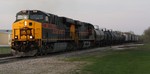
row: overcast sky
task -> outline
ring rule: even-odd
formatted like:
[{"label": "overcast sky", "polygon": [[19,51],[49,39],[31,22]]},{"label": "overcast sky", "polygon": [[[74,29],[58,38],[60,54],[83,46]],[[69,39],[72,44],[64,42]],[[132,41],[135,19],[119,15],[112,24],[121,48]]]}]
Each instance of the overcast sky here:
[{"label": "overcast sky", "polygon": [[121,31],[132,31],[136,33],[134,34],[142,34],[144,30],[150,27],[150,0],[1,0],[0,5],[0,29],[11,29],[12,24],[15,20],[15,17],[16,13],[20,11],[20,10],[33,9],[41,10],[47,12],[55,14],[60,16],[64,16],[79,20],[91,23],[95,25],[99,25],[100,28],[104,28],[116,30]]}]

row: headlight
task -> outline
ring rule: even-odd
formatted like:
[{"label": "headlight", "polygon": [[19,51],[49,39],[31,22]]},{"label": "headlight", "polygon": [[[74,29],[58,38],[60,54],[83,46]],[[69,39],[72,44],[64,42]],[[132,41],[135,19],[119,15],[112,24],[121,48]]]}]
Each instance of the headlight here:
[{"label": "headlight", "polygon": [[25,21],[24,24],[24,26],[27,26],[27,21]]},{"label": "headlight", "polygon": [[13,37],[16,39],[18,39],[18,36]]},{"label": "headlight", "polygon": [[33,36],[30,36],[30,39],[33,39]]}]

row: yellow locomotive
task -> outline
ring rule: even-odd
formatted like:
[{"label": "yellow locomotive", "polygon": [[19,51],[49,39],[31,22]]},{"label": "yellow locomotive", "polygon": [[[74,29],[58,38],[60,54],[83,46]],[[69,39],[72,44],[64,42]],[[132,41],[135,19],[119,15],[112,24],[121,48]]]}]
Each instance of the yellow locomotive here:
[{"label": "yellow locomotive", "polygon": [[80,48],[85,47],[89,47],[91,42],[94,42],[94,28],[92,25],[92,24],[82,22],[73,20],[69,18],[64,17],[60,17],[56,15],[37,10],[23,10],[19,12],[18,12],[16,16],[16,21],[13,23],[12,28],[12,44],[11,49],[12,47],[12,52],[14,55],[25,56],[33,56],[37,54],[44,54],[52,52],[62,51],[66,50],[75,49],[78,47]]},{"label": "yellow locomotive", "polygon": [[13,23],[12,28],[12,49],[13,49],[12,51],[14,55],[27,56],[25,55],[30,56],[32,56],[36,54],[37,52],[38,47],[41,45],[42,31],[42,23],[37,22],[39,21],[33,21],[36,20],[40,20],[40,18],[37,19],[36,16],[34,19],[34,17],[31,19],[28,18],[31,17],[29,13],[29,11],[25,11],[27,10],[19,12],[16,16],[16,21]]}]

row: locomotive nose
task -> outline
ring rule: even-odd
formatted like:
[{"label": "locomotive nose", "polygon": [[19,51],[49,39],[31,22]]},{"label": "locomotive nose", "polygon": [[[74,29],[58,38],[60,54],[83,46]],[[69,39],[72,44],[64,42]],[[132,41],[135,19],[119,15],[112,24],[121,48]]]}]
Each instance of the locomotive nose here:
[{"label": "locomotive nose", "polygon": [[[20,21],[13,26],[17,28],[15,29],[14,30],[14,39],[17,40],[21,41],[24,40],[22,41],[29,40],[33,40],[35,38],[34,35],[34,28],[33,21],[27,20],[24,20]],[[20,26],[15,26],[15,25],[19,25]]]}]

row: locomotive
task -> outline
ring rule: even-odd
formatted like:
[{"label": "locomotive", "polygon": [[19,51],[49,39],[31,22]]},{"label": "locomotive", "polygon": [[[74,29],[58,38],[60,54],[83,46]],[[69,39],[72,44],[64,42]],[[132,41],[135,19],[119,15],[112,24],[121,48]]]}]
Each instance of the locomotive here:
[{"label": "locomotive", "polygon": [[90,23],[84,22],[78,20],[74,20],[70,18],[58,16],[53,14],[44,12],[39,10],[22,10],[16,14],[16,19],[12,26],[12,41],[11,46],[13,55],[18,56],[32,56],[41,54],[45,54],[53,52],[64,51],[74,50],[92,47],[99,46],[100,46],[125,43],[128,42],[134,42],[138,41],[138,36],[135,35],[130,33],[126,33],[114,31],[104,29],[100,29],[93,27],[95,26]]}]

